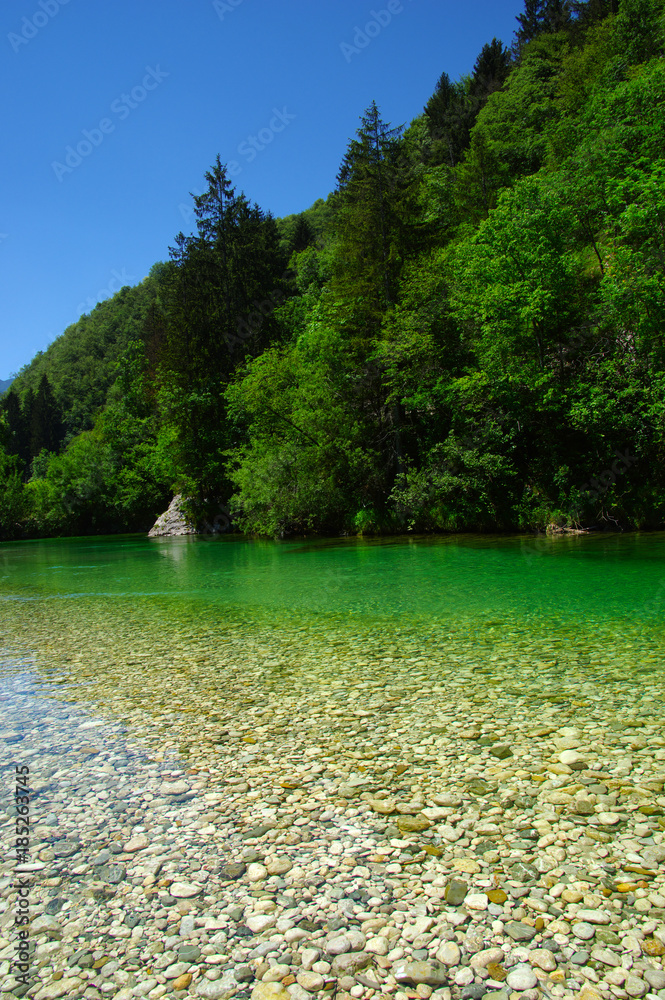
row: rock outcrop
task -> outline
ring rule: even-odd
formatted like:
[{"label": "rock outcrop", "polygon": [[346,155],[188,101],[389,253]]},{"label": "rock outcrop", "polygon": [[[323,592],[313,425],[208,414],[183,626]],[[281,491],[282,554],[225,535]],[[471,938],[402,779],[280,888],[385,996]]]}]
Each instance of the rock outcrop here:
[{"label": "rock outcrop", "polygon": [[182,509],[184,499],[182,495],[178,494],[173,499],[167,510],[157,520],[148,533],[149,537],[193,535],[198,533],[197,527]]}]

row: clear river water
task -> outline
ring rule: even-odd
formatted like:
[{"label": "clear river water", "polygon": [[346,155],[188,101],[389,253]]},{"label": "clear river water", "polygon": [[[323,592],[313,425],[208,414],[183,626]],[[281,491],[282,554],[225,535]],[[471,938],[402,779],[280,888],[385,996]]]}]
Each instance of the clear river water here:
[{"label": "clear river water", "polygon": [[254,667],[267,686],[309,674],[313,685],[331,671],[407,683],[416,659],[429,664],[430,683],[478,684],[522,696],[568,701],[580,686],[610,699],[618,693],[631,704],[645,697],[641,682],[648,681],[651,698],[659,694],[665,678],[665,534],[610,534],[545,538],[485,536],[379,539],[326,539],[274,542],[225,537],[149,539],[140,535],[8,543],[0,546],[0,635],[8,671],[16,654],[33,656],[44,676],[58,676],[76,698],[111,705],[118,700],[146,707],[150,691],[156,712],[166,699],[180,706],[196,698],[201,716],[228,706],[231,680],[252,689]]}]

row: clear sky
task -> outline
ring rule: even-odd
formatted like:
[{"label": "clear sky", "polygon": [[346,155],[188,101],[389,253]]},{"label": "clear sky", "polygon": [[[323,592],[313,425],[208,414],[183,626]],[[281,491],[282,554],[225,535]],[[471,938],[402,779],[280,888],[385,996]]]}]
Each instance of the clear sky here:
[{"label": "clear sky", "polygon": [[470,71],[483,44],[495,36],[510,44],[523,0],[469,0],[465,5],[442,0],[208,0],[5,0],[0,9],[0,69],[5,123],[0,227],[1,294],[0,379],[11,375],[99,301],[124,285],[140,282],[155,261],[166,259],[176,233],[193,229],[190,192],[198,192],[217,153],[232,166],[236,187],[276,217],[300,211],[331,191],[342,156],[365,108],[375,99],[385,121],[404,124],[420,113],[444,69],[454,79]]}]

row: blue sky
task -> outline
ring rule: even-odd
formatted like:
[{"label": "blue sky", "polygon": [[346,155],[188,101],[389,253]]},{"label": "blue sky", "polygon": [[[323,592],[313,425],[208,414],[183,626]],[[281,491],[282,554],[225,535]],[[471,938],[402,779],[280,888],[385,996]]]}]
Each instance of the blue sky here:
[{"label": "blue sky", "polygon": [[429,0],[123,0],[4,0],[0,13],[0,78],[4,95],[5,143],[0,220],[1,293],[0,378],[8,377],[63,332],[66,327],[122,285],[140,282],[155,261],[166,259],[175,234],[192,230],[190,193],[202,190],[204,174],[217,155],[234,166],[234,183],[265,210],[280,216],[303,210],[333,188],[340,161],[366,107],[375,99],[385,120],[401,125],[419,114],[444,69],[454,79],[469,71],[483,44],[495,35],[510,45],[522,0],[470,0],[466,5]]}]

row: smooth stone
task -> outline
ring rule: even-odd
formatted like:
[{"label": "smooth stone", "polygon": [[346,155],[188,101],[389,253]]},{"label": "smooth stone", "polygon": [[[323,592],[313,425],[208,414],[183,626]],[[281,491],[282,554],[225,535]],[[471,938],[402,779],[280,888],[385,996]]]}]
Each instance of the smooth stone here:
[{"label": "smooth stone", "polygon": [[530,951],[528,957],[530,964],[535,966],[547,972],[553,972],[557,967],[557,963],[554,953],[548,949],[535,949]]},{"label": "smooth stone", "polygon": [[299,985],[308,992],[317,992],[323,988],[325,984],[325,980],[323,976],[318,973],[310,971],[302,971],[296,976],[296,980]]},{"label": "smooth stone", "polygon": [[234,970],[234,976],[237,982],[240,983],[252,982],[255,977],[254,969],[248,965],[239,965]]},{"label": "smooth stone", "polygon": [[177,781],[173,782],[165,782],[158,788],[161,794],[175,796],[186,794],[190,791],[190,786],[184,781]]},{"label": "smooth stone", "polygon": [[593,924],[608,924],[612,921],[610,915],[604,911],[589,909],[579,909],[576,914],[576,919]]},{"label": "smooth stone", "polygon": [[280,981],[290,974],[291,971],[290,966],[283,963],[279,963],[267,969],[269,970],[262,976],[262,982],[275,982]]},{"label": "smooth stone", "polygon": [[643,997],[648,992],[648,986],[642,979],[634,975],[629,974],[626,979],[623,985],[623,988],[630,997],[637,998]]},{"label": "smooth stone", "polygon": [[488,896],[484,893],[468,893],[464,899],[464,903],[467,908],[477,911],[483,911],[487,909],[488,903]]},{"label": "smooth stone", "polygon": [[665,970],[648,968],[644,973],[644,977],[653,990],[656,991],[665,990]]},{"label": "smooth stone", "polygon": [[387,939],[382,937],[374,937],[368,939],[364,949],[372,954],[382,956],[387,955],[390,950],[390,945]]},{"label": "smooth stone", "polygon": [[176,979],[188,972],[191,963],[180,961],[166,968],[163,974],[167,980]]},{"label": "smooth stone", "polygon": [[[203,998],[203,1000],[224,1000],[232,994],[233,990],[224,979],[212,981],[208,980],[199,981],[196,985],[196,995]],[[285,990],[284,994],[280,994],[280,1000],[285,1000],[288,995]],[[265,1000],[270,1000],[266,996]]]},{"label": "smooth stone", "polygon": [[172,989],[176,992],[187,989],[191,984],[193,976],[187,972],[177,978],[171,983]]},{"label": "smooth stone", "polygon": [[466,874],[479,874],[481,870],[480,864],[472,858],[459,858],[453,860],[452,866],[455,871]]},{"label": "smooth stone", "polygon": [[393,967],[393,974],[398,983],[410,983],[414,985],[423,984],[434,987],[446,985],[448,981],[448,972],[445,966],[438,962],[426,961],[417,961],[415,962],[398,962]]},{"label": "smooth stone", "polygon": [[505,931],[512,940],[517,941],[522,941],[527,942],[532,940],[538,932],[534,927],[518,921],[511,921],[505,925]]},{"label": "smooth stone", "polygon": [[300,953],[301,967],[306,971],[310,971],[313,965],[320,957],[320,951],[316,948],[303,948]]},{"label": "smooth stone", "polygon": [[123,881],[126,877],[126,868],[122,865],[116,863],[108,865],[100,874],[103,874],[105,881],[112,885],[116,885]]},{"label": "smooth stone", "polygon": [[285,1000],[290,997],[287,988],[280,982],[268,982],[266,983],[260,982],[253,987],[251,994],[251,1000]]},{"label": "smooth stone", "polygon": [[329,939],[326,943],[325,950],[329,955],[338,956],[352,951],[351,940],[345,935],[339,935]]},{"label": "smooth stone", "polygon": [[80,979],[72,977],[67,978],[63,978],[56,982],[41,988],[35,995],[35,1000],[59,1000],[59,998],[69,996],[75,997],[79,996],[82,984]]},{"label": "smooth stone", "polygon": [[50,936],[55,937],[61,937],[63,932],[61,925],[57,919],[53,916],[47,915],[40,915],[31,922],[30,927],[31,931],[35,934],[46,933]]},{"label": "smooth stone", "polygon": [[198,961],[201,955],[201,949],[195,945],[186,945],[178,947],[178,957],[180,961],[192,964]]},{"label": "smooth stone", "polygon": [[230,862],[221,867],[220,874],[223,878],[233,879],[237,879],[243,876],[247,869],[246,863],[238,862]]},{"label": "smooth stone", "polygon": [[273,876],[286,874],[292,869],[293,865],[290,859],[286,857],[277,857],[266,862],[266,868],[269,874]]},{"label": "smooth stone", "polygon": [[390,798],[384,799],[376,799],[372,798],[368,800],[369,807],[376,813],[382,815],[390,815],[395,812],[396,806],[395,800]]},{"label": "smooth stone", "polygon": [[603,825],[610,826],[614,826],[620,823],[622,819],[622,816],[618,814],[610,812],[598,812],[597,817],[598,821]]},{"label": "smooth stone", "polygon": [[572,934],[577,938],[581,940],[591,940],[595,935],[595,928],[590,924],[583,921],[577,923],[572,926]]},{"label": "smooth stone", "polygon": [[254,862],[249,865],[246,872],[247,879],[251,882],[256,882],[264,880],[268,874],[267,868],[262,864]]},{"label": "smooth stone", "polygon": [[177,899],[187,899],[192,898],[198,895],[202,892],[202,888],[200,886],[188,883],[180,882],[173,882],[168,890],[171,896]]},{"label": "smooth stone", "polygon": [[149,847],[149,842],[148,837],[143,833],[133,837],[122,846],[125,853],[134,853]]},{"label": "smooth stone", "polygon": [[592,949],[591,958],[596,961],[612,967],[617,967],[621,964],[618,955],[613,952],[596,946]]},{"label": "smooth stone", "polygon": [[513,967],[509,972],[506,978],[506,984],[512,989],[521,992],[536,987],[538,982],[537,978],[530,966],[520,964]]},{"label": "smooth stone", "polygon": [[267,929],[275,926],[277,919],[274,915],[266,914],[258,914],[247,917],[246,926],[255,934],[259,934]]},{"label": "smooth stone", "polygon": [[445,900],[448,905],[453,906],[458,906],[463,903],[468,891],[468,884],[463,880],[453,878],[448,884],[445,891]]},{"label": "smooth stone", "polygon": [[421,832],[431,827],[431,822],[421,815],[401,815],[396,819],[396,824],[401,831],[406,833],[417,832]]},{"label": "smooth stone", "polygon": [[332,971],[333,975],[338,976],[348,975],[353,976],[372,962],[373,957],[370,953],[364,952],[350,952],[352,953],[342,954],[334,958],[332,965]]},{"label": "smooth stone", "polygon": [[583,770],[587,765],[586,758],[576,750],[572,749],[568,749],[559,754],[558,759],[561,764],[566,765],[573,770]]},{"label": "smooth stone", "polygon": [[505,957],[503,949],[499,948],[491,948],[481,950],[470,956],[470,966],[475,969],[486,968],[491,964],[496,964],[502,962]]},{"label": "smooth stone", "polygon": [[461,951],[458,945],[453,942],[444,942],[436,953],[436,959],[444,965],[451,967],[459,965],[461,958]]},{"label": "smooth stone", "polygon": [[366,938],[364,934],[356,928],[352,928],[345,933],[346,938],[348,939],[351,945],[351,950],[355,952],[365,950]]}]

